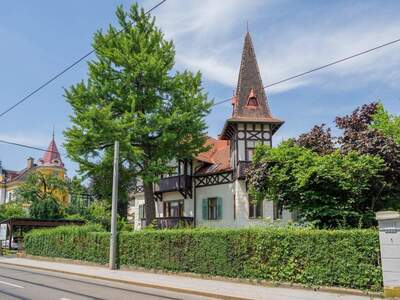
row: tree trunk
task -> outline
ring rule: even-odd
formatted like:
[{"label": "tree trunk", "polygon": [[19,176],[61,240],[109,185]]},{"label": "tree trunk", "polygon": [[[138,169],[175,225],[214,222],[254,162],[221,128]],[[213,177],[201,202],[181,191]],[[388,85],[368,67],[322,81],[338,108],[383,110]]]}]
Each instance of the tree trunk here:
[{"label": "tree trunk", "polygon": [[144,190],[145,206],[146,226],[150,225],[155,218],[156,217],[155,212],[155,206],[154,197],[153,184],[151,183],[145,183],[144,181]]}]

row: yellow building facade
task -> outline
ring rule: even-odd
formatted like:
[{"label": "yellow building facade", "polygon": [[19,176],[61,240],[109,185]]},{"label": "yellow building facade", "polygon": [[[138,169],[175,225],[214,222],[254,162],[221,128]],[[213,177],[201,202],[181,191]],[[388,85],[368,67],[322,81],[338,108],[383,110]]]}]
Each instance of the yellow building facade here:
[{"label": "yellow building facade", "polygon": [[[16,189],[27,179],[29,175],[35,173],[35,172],[46,175],[54,175],[66,181],[66,171],[59,152],[53,134],[53,137],[47,149],[42,158],[41,158],[36,162],[31,156],[27,160],[26,167],[19,171],[8,170],[1,167],[0,165],[0,204],[7,203],[16,199]],[[56,191],[56,197],[62,205],[66,205],[68,202],[69,196],[66,191]]]}]

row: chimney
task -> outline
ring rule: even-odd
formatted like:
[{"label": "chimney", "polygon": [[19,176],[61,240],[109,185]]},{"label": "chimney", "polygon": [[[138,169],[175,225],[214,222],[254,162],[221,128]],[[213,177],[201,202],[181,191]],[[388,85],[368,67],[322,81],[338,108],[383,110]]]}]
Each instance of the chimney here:
[{"label": "chimney", "polygon": [[31,157],[30,156],[27,160],[27,168],[29,169],[33,167],[34,165],[34,159]]}]

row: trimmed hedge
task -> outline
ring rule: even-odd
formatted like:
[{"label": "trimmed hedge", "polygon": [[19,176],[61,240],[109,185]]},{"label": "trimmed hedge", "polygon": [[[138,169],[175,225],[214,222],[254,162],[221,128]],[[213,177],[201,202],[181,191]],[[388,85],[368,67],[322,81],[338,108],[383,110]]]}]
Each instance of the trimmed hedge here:
[{"label": "trimmed hedge", "polygon": [[[380,262],[378,231],[374,230],[324,230],[285,228],[258,229],[189,229],[133,232],[119,234],[119,261],[120,265],[233,277],[305,284],[311,286],[334,286],[376,291],[382,291],[382,276]],[[109,234],[104,232],[94,232],[84,227],[61,227],[53,229],[37,230],[29,232],[25,238],[25,249],[27,254],[33,255],[65,258],[89,261],[104,264],[108,263],[109,241]]]}]

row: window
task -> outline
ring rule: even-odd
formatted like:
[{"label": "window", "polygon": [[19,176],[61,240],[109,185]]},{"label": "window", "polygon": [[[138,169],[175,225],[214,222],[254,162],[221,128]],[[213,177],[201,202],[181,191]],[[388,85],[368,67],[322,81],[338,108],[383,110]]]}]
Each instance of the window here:
[{"label": "window", "polygon": [[263,216],[263,202],[256,202],[252,200],[249,197],[249,218],[262,218]]},{"label": "window", "polygon": [[252,161],[254,152],[256,150],[253,148],[247,148],[247,161]]},{"label": "window", "polygon": [[184,213],[184,200],[181,200],[177,201],[169,201],[163,202],[163,216],[166,217],[183,217]]},{"label": "window", "polygon": [[144,204],[140,205],[139,206],[139,219],[146,219],[145,208]]},{"label": "window", "polygon": [[245,106],[250,107],[256,108],[257,106],[258,108],[259,103],[258,105],[257,95],[256,95],[254,90],[253,87],[250,91],[250,93],[248,98],[247,105]]},{"label": "window", "polygon": [[252,98],[251,96],[248,100],[247,106],[256,107],[258,106],[258,102],[256,97],[254,95]]},{"label": "window", "polygon": [[203,199],[203,219],[208,220],[215,220],[222,219],[222,198],[216,197],[211,198]]},{"label": "window", "polygon": [[281,220],[283,216],[283,207],[281,203],[279,202],[275,203],[274,203],[273,207],[274,211],[274,220],[279,220],[277,219]]},{"label": "window", "polygon": [[208,219],[211,220],[216,220],[217,218],[217,198],[209,198],[208,201]]}]

